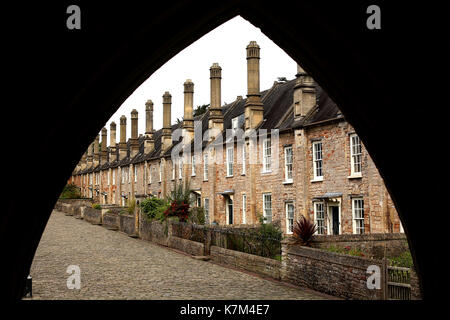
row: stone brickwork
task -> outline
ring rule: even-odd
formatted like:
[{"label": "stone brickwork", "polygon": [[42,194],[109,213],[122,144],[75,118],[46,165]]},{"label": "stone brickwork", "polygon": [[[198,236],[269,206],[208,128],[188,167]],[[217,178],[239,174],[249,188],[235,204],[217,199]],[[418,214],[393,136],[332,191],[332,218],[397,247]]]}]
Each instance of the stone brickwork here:
[{"label": "stone brickwork", "polygon": [[101,210],[90,208],[92,207],[85,207],[83,213],[83,219],[93,224],[96,224],[101,225],[102,223],[102,215]]},{"label": "stone brickwork", "polygon": [[[340,208],[340,222],[341,234],[353,234],[352,197],[359,197],[364,198],[364,225],[365,233],[385,233],[400,232],[400,222],[392,201],[385,187],[384,183],[366,149],[362,146],[362,168],[361,177],[351,177],[350,136],[355,131],[346,121],[313,127],[307,130],[306,146],[302,147],[306,150],[306,160],[307,170],[306,179],[307,185],[302,188],[308,190],[306,197],[308,205],[327,193],[342,194],[336,197]],[[322,142],[323,158],[323,181],[314,181],[312,165],[313,164],[312,145],[316,141]],[[313,206],[309,205],[306,210],[310,217],[314,218]],[[323,199],[326,210],[328,207],[328,199]]]},{"label": "stone brickwork", "polygon": [[215,246],[210,246],[210,254],[212,261],[222,264],[256,273],[264,276],[268,276],[275,279],[281,279],[280,266],[281,268],[281,262],[277,260],[271,259],[249,254],[242,252],[230,250],[223,248]]},{"label": "stone brickwork", "polygon": [[105,228],[112,230],[117,230],[119,229],[120,221],[119,215],[116,213],[104,213],[103,216],[102,223]]},{"label": "stone brickwork", "polygon": [[407,243],[406,235],[402,233],[389,233],[391,234],[383,233],[373,234],[355,235],[351,234],[337,235],[327,235],[315,236],[311,247],[318,248],[328,248],[332,246],[341,248],[348,247],[361,251],[376,259],[381,259],[385,257],[394,257],[404,252],[409,250],[408,241]]},{"label": "stone brickwork", "polygon": [[184,252],[195,256],[203,256],[204,254],[204,244],[202,243],[197,242],[177,237],[173,236],[171,236],[168,240],[168,246],[170,247]]},{"label": "stone brickwork", "polygon": [[[347,299],[368,300],[381,300],[384,296],[383,289],[367,289],[367,268],[371,265],[376,265],[380,268],[382,277],[384,277],[383,262],[381,261],[328,252],[313,248],[290,245],[284,241],[283,245],[281,274],[282,280],[301,286],[309,287],[322,292]],[[382,278],[380,283],[384,283],[384,279]]]},{"label": "stone brickwork", "polygon": [[[176,184],[188,185],[204,207],[205,200],[209,201],[209,222],[222,225],[233,224],[256,224],[264,213],[271,214],[271,220],[279,225],[285,235],[291,234],[290,225],[302,216],[317,221],[317,214],[314,209],[318,203],[323,205],[325,234],[347,234],[362,233],[366,234],[402,232],[401,224],[392,201],[374,163],[362,143],[356,148],[351,145],[354,130],[343,116],[338,107],[302,68],[298,66],[295,80],[275,82],[268,90],[260,91],[259,66],[259,47],[253,40],[247,48],[247,74],[248,94],[246,100],[240,96],[231,103],[221,106],[221,68],[216,62],[210,70],[211,88],[211,103],[206,113],[193,117],[191,110],[194,92],[192,81],[186,81],[190,90],[185,91],[185,117],[181,124],[170,124],[172,96],[169,92],[164,93],[163,105],[146,104],[146,131],[142,139],[138,137],[137,110],[133,110],[131,115],[133,136],[126,142],[126,117],[122,115],[120,125],[119,162],[111,152],[108,163],[103,155],[98,166],[99,154],[97,140],[92,143],[69,180],[79,186],[83,195],[101,204],[109,203],[123,206],[127,205],[127,200],[152,196],[163,198],[170,194]],[[181,145],[178,138],[171,135],[178,129],[184,129],[185,136],[181,143],[187,143],[198,128],[202,136],[191,147],[202,144],[201,154],[184,154],[181,169],[176,163],[174,175],[172,153]],[[249,135],[236,143],[229,143],[222,139],[231,128],[249,133],[250,129],[257,129],[258,140],[253,144]],[[321,159],[322,177],[315,177],[313,145],[321,141]],[[263,170],[263,138],[270,138],[270,170]],[[155,131],[153,124],[153,109],[163,108],[163,128]],[[356,227],[359,221],[355,216],[357,201],[363,201],[363,231]],[[287,179],[285,148],[292,151],[292,179]],[[233,149],[233,173],[227,176],[227,149],[230,145]],[[203,158],[208,155],[208,179],[203,175]],[[352,173],[352,161],[359,156],[361,168]],[[271,195],[270,208],[264,208],[263,195]],[[220,131],[206,138],[206,131],[214,128]],[[287,218],[288,208],[293,210],[293,218]],[[245,145],[245,167],[243,163],[242,145]],[[195,174],[192,169],[192,159],[195,155]],[[114,150],[118,147],[114,140],[110,148]],[[351,156],[352,150],[359,154],[355,157]],[[107,137],[104,129],[101,137]],[[231,219],[228,210],[233,210]]]},{"label": "stone brickwork", "polygon": [[129,235],[131,235],[135,234],[135,218],[133,215],[123,214],[119,214],[119,222],[120,220],[119,226],[119,230]]}]

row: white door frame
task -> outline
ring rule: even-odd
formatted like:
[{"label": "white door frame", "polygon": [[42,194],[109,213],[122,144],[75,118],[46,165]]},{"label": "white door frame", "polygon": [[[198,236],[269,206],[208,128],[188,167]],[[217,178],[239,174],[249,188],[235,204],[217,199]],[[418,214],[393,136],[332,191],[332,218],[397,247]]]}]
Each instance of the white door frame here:
[{"label": "white door frame", "polygon": [[339,230],[339,234],[342,234],[341,212],[341,203],[340,201],[334,202],[330,202],[328,201],[326,202],[327,206],[327,226],[328,224],[327,230],[327,234],[329,235],[333,235],[332,230],[333,232],[333,227],[332,210],[329,208],[332,207],[338,207],[338,212]]},{"label": "white door frame", "polygon": [[234,225],[235,218],[234,211],[235,213],[234,206],[234,200],[232,195],[227,196],[229,197],[225,197],[226,221],[226,225],[229,225],[229,200],[231,200],[233,208],[233,223]]}]

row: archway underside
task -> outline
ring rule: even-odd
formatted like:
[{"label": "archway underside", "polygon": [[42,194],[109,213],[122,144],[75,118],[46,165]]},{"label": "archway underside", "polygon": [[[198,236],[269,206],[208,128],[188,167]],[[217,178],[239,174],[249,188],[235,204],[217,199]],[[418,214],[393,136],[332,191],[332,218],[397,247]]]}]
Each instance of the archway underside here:
[{"label": "archway underside", "polygon": [[[392,155],[402,155],[413,166],[421,163],[408,129],[416,120],[411,106],[404,101],[406,88],[401,86],[412,76],[402,54],[409,49],[404,36],[402,44],[398,43],[396,36],[400,31],[391,20],[393,15],[386,15],[385,26],[390,29],[389,33],[382,29],[375,33],[365,28],[366,8],[372,3],[352,4],[336,4],[298,1],[290,3],[289,7],[256,1],[230,1],[226,3],[209,3],[207,7],[197,2],[181,0],[159,5],[156,11],[151,4],[140,4],[124,8],[118,5],[103,6],[83,3],[83,26],[77,34],[67,30],[62,22],[61,13],[66,11],[64,5],[54,6],[39,4],[33,12],[54,13],[37,31],[24,28],[19,31],[29,40],[18,58],[23,62],[21,66],[30,74],[28,81],[34,85],[27,93],[40,108],[30,107],[30,101],[25,101],[27,133],[18,134],[18,139],[30,141],[29,132],[39,132],[39,143],[26,143],[27,153],[33,156],[33,166],[23,157],[11,164],[13,172],[21,172],[9,186],[15,190],[21,190],[21,181],[31,181],[38,185],[45,182],[46,188],[35,188],[28,198],[34,210],[24,209],[21,201],[23,194],[16,192],[10,196],[7,213],[2,218],[2,243],[14,243],[14,247],[6,248],[4,261],[8,262],[5,288],[9,297],[20,298],[26,275],[53,206],[60,192],[77,161],[104,124],[127,97],[151,74],[182,49],[211,30],[238,14],[259,28],[296,61],[301,61],[305,69],[331,96],[363,141],[384,180],[403,223],[421,282],[423,297],[428,297],[430,276],[424,245],[415,235],[420,233],[422,207],[410,200],[410,195],[417,192],[419,180],[411,180],[409,168],[399,166]],[[23,147],[11,142],[10,152],[23,155]],[[28,57],[29,48],[41,48]],[[394,9],[385,5],[385,10]]]}]

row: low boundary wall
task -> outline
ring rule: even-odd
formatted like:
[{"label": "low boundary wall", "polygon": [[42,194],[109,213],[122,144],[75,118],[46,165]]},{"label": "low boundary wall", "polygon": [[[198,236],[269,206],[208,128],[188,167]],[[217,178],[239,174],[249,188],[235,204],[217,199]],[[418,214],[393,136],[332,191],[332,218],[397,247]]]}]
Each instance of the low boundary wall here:
[{"label": "low boundary wall", "polygon": [[227,249],[215,246],[210,246],[210,254],[212,261],[233,267],[242,269],[280,280],[281,278],[281,262],[277,260],[262,257],[250,254],[232,250]]},{"label": "low boundary wall", "polygon": [[[139,215],[139,238],[182,251],[195,256],[202,256],[209,253],[211,260],[220,264],[253,272],[258,274],[346,299],[373,300],[378,300],[386,298],[386,260],[372,259],[347,255],[326,251],[320,249],[331,245],[344,246],[350,246],[364,251],[371,250],[375,252],[381,246],[386,254],[387,244],[398,243],[397,247],[388,252],[392,253],[403,248],[402,242],[407,240],[403,234],[374,234],[361,236],[349,235],[316,237],[313,245],[320,248],[312,248],[295,245],[288,240],[282,241],[282,257],[281,261],[211,245],[211,236],[207,231],[203,243],[174,236],[172,230],[172,223],[147,220],[143,215]],[[123,207],[109,206],[106,213],[86,205],[89,201],[75,205],[65,202],[58,202],[54,209],[80,214],[85,220],[93,224],[103,224],[106,228],[118,230],[129,235],[135,235],[135,215],[123,214]],[[368,267],[374,265],[380,268],[380,281],[382,285],[380,289],[368,289],[367,280],[370,275],[367,271]],[[420,299],[420,291],[418,287],[418,280],[415,272],[411,269],[411,299]]]}]

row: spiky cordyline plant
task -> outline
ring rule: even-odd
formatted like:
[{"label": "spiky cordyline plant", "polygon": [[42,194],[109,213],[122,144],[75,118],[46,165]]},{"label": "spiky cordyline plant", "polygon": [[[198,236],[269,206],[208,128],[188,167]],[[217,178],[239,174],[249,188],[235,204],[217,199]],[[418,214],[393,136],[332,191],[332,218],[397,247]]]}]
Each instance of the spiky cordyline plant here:
[{"label": "spiky cordyline plant", "polygon": [[296,243],[300,243],[301,245],[310,246],[312,240],[314,235],[317,230],[317,228],[316,224],[307,219],[302,215],[299,220],[296,221],[293,230],[293,237]]}]

